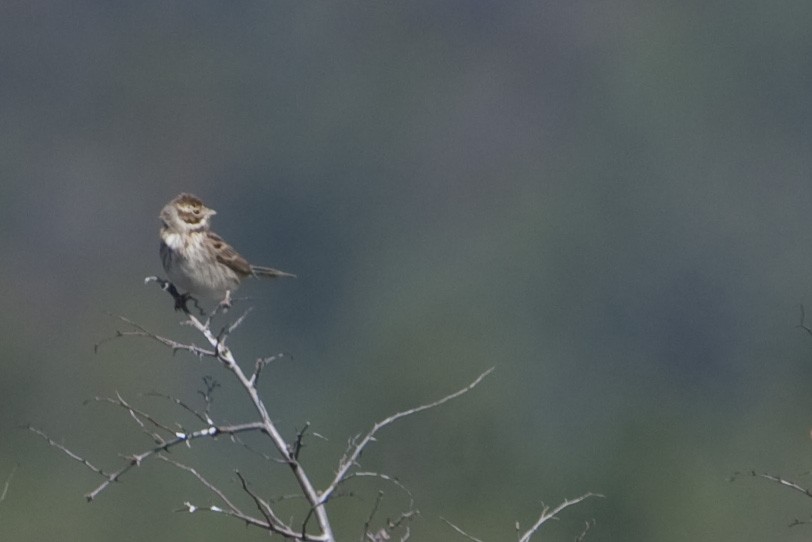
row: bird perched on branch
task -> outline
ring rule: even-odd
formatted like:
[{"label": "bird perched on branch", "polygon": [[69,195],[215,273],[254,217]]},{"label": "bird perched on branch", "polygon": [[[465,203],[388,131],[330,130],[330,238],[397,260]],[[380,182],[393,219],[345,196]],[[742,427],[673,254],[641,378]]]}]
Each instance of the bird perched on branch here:
[{"label": "bird perched on branch", "polygon": [[188,193],[182,193],[163,207],[159,217],[162,223],[160,253],[163,266],[170,280],[180,292],[187,296],[219,301],[226,308],[230,306],[231,295],[239,286],[242,279],[249,277],[295,277],[295,275],[268,267],[252,265],[218,235],[210,230],[210,219],[217,213],[213,209],[206,207],[200,199]]}]

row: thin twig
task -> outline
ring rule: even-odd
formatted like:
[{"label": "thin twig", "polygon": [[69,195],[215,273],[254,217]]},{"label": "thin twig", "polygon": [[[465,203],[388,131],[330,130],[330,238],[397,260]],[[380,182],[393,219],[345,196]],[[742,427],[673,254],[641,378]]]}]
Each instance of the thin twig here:
[{"label": "thin twig", "polygon": [[203,398],[205,406],[204,412],[206,420],[211,424],[210,410],[213,399],[214,390],[221,386],[212,376],[204,376],[203,381],[206,388],[205,390],[198,390],[198,392]]},{"label": "thin twig", "polygon": [[190,473],[196,478],[208,489],[213,493],[234,512],[242,515],[242,513],[235,504],[231,502],[228,498],[222,491],[209,481],[194,468],[170,458],[165,454],[159,453],[156,458],[171,464],[180,469]]},{"label": "thin twig", "polygon": [[249,431],[264,431],[264,425],[258,422],[226,426],[209,426],[203,429],[189,433],[177,432],[174,439],[161,442],[156,446],[145,451],[127,457],[128,462],[116,472],[108,473],[96,467],[83,458],[47,436],[44,432],[31,426],[27,428],[44,439],[52,446],[60,450],[73,459],[81,463],[94,472],[105,478],[105,481],[84,496],[88,501],[92,501],[112,483],[117,481],[132,468],[140,466],[145,460],[182,443],[188,443],[193,440],[205,437],[214,437],[220,434],[232,434]]},{"label": "thin twig", "polygon": [[299,536],[304,539],[309,538],[327,540],[331,541],[335,540],[329,518],[320,495],[313,485],[307,474],[292,454],[289,444],[283,437],[272,420],[263,401],[260,397],[255,385],[255,381],[247,377],[238,364],[232,353],[225,343],[225,339],[214,336],[209,326],[209,322],[204,323],[191,314],[187,314],[187,323],[199,331],[215,350],[217,359],[235,376],[248,395],[260,417],[264,430],[271,440],[284,462],[288,465],[304,495],[312,507],[311,511],[317,518],[322,533],[318,538],[306,533],[307,520],[303,523],[302,530]]},{"label": "thin twig", "polygon": [[105,478],[109,478],[111,475],[99,468],[95,466],[85,459],[49,437],[46,433],[28,424],[26,428],[42,438],[51,446],[58,449],[74,460],[82,464],[87,468]]},{"label": "thin twig", "polygon": [[249,495],[254,502],[256,507],[265,518],[269,525],[275,525],[279,528],[283,528],[288,531],[293,532],[293,530],[282,522],[274,513],[272,508],[268,502],[257,495],[254,491],[250,489],[247,481],[240,471],[235,471],[241,483],[242,488],[245,493]]},{"label": "thin twig", "polygon": [[212,351],[176,341],[159,335],[148,330],[139,324],[136,323],[123,316],[110,314],[135,329],[135,331],[121,331],[117,330],[115,335],[102,340],[94,345],[94,352],[98,352],[100,346],[115,339],[130,336],[147,338],[153,340],[170,348],[174,353],[180,350],[187,351],[199,357],[214,357],[216,354]]},{"label": "thin twig", "polygon": [[[96,402],[104,402],[118,406],[128,411],[132,417],[147,434],[157,441],[164,442],[162,438],[154,432],[148,431],[144,423],[141,419],[142,418],[150,422],[155,427],[171,435],[177,434],[176,430],[165,425],[146,412],[136,408],[131,405],[116,391],[116,399],[108,397],[103,397],[95,396],[92,400]],[[84,401],[87,403],[91,400]]]},{"label": "thin twig", "polygon": [[[264,521],[250,516],[237,513],[232,510],[222,508],[216,505],[204,506],[196,505],[186,500],[183,508],[177,511],[185,511],[189,513],[194,513],[200,511],[204,511],[222,514],[243,521],[248,525],[258,527],[266,531],[273,530],[273,527],[269,527]],[[295,532],[280,531],[283,537],[297,541],[314,542],[327,542],[327,538],[309,535],[305,538],[301,538]]]},{"label": "thin twig", "polygon": [[[392,533],[406,522],[412,520],[420,513],[416,510],[409,510],[409,511],[402,513],[398,519],[394,520],[387,520],[387,525],[376,533],[370,533],[368,536],[376,542],[383,541],[387,541],[391,539],[390,533]],[[404,535],[399,539],[404,542],[410,538],[410,527],[406,523]]]},{"label": "thin twig", "polygon": [[301,452],[304,446],[303,442],[305,434],[311,425],[309,421],[307,421],[300,431],[297,432],[297,435],[291,450],[292,457],[298,460]]},{"label": "thin twig", "polygon": [[586,536],[590,530],[595,524],[595,518],[585,522],[585,526],[581,533],[575,538],[575,542],[582,542],[585,540]]},{"label": "thin twig", "polygon": [[235,471],[240,480],[243,490],[251,497],[258,509],[263,515],[268,523],[269,530],[282,535],[286,538],[309,541],[330,541],[334,539],[328,538],[326,534],[318,535],[309,535],[303,532],[300,533],[295,531],[276,516],[269,502],[261,498],[249,488],[247,481],[239,471]]},{"label": "thin twig", "polygon": [[[753,477],[759,477],[789,488],[806,496],[812,498],[812,490],[804,487],[795,482],[783,478],[783,477],[776,475],[772,475],[765,473],[760,473],[752,470],[745,473],[735,472],[731,478],[731,482],[741,475],[746,474]],[[811,522],[808,520],[801,520],[796,518],[788,525],[791,527],[802,525],[807,525]]]},{"label": "thin twig", "polygon": [[404,492],[409,497],[409,508],[410,510],[414,509],[414,505],[415,503],[414,498],[410,490],[396,478],[382,473],[364,471],[366,472],[356,472],[348,474],[345,478],[344,483],[353,478],[369,477],[382,479],[394,485]]},{"label": "thin twig", "polygon": [[539,518],[532,527],[519,537],[519,542],[528,542],[531,538],[538,530],[542,524],[551,519],[556,518],[556,515],[565,509],[586,499],[592,497],[603,497],[603,495],[590,492],[570,500],[571,499],[566,499],[560,504],[558,506],[551,510],[545,505]]},{"label": "thin twig", "polygon": [[437,407],[470,391],[496,368],[492,367],[481,374],[472,382],[465,387],[436,401],[394,414],[383,420],[374,424],[371,430],[357,443],[353,443],[347,454],[341,461],[337,472],[332,482],[321,494],[320,503],[326,503],[341,482],[347,475],[350,469],[357,464],[358,459],[367,445],[375,440],[375,435],[383,428],[402,418],[430,409]]},{"label": "thin twig", "polygon": [[255,365],[254,371],[249,379],[249,381],[252,386],[256,386],[258,382],[261,371],[269,364],[276,360],[286,355],[284,353],[280,353],[275,355],[262,358],[257,358]]},{"label": "thin twig", "polygon": [[483,541],[471,535],[463,530],[462,529],[445,518],[441,516],[440,519],[448,525],[454,530],[466,538],[474,542],[483,542]]},{"label": "thin twig", "polygon": [[804,330],[809,334],[812,335],[812,329],[805,325],[805,309],[803,304],[801,304],[800,307],[800,324],[796,327],[800,328]]},{"label": "thin twig", "polygon": [[[772,475],[765,473],[760,473],[752,470],[746,473],[754,477],[758,477],[772,481],[778,484],[792,489],[803,494],[808,497],[812,498],[812,490],[805,488],[794,482],[785,479],[777,475]],[[741,473],[735,473],[734,476],[735,476]]]},{"label": "thin twig", "polygon": [[180,469],[190,473],[225,504],[226,508],[213,505],[207,506],[200,506],[194,505],[187,501],[183,510],[192,513],[201,510],[222,513],[241,520],[250,525],[279,534],[286,538],[316,542],[325,542],[324,537],[312,536],[300,539],[295,531],[279,519],[273,512],[269,504],[255,495],[248,487],[247,482],[240,472],[236,472],[245,492],[253,498],[265,520],[259,519],[243,512],[216,486],[194,468],[174,460],[163,454],[157,454],[157,458],[173,465]]},{"label": "thin twig", "polygon": [[241,325],[252,309],[248,308],[245,312],[220,333],[222,338],[230,335],[231,333]]},{"label": "thin twig", "polygon": [[143,394],[144,396],[161,398],[171,402],[182,408],[197,418],[201,422],[207,424],[212,424],[212,420],[208,418],[181,400],[172,396],[155,391],[154,391]]},{"label": "thin twig", "polygon": [[10,472],[5,481],[3,487],[2,491],[0,494],[0,504],[4,501],[7,495],[11,482],[16,471],[19,465],[15,465]]},{"label": "thin twig", "polygon": [[362,542],[366,539],[376,540],[378,538],[369,532],[369,528],[372,521],[380,506],[384,493],[383,491],[379,490],[372,508],[368,517],[365,522],[363,527],[363,531],[361,537],[361,542]]},{"label": "thin twig", "polygon": [[[399,519],[394,521],[390,520],[387,521],[387,526],[376,533],[369,533],[368,529],[372,519],[371,515],[365,526],[364,531],[370,539],[378,540],[374,537],[380,537],[389,533],[400,526],[404,521],[410,520],[420,512],[415,507],[415,501],[413,496],[409,489],[402,483],[398,479],[383,473],[364,471],[349,473],[342,482],[343,485],[353,478],[369,477],[381,479],[392,484],[402,491],[409,499],[408,510],[402,514]],[[408,525],[404,534],[401,538],[401,542],[407,540],[410,536],[410,531]],[[383,492],[379,492],[379,499],[383,497]]]}]

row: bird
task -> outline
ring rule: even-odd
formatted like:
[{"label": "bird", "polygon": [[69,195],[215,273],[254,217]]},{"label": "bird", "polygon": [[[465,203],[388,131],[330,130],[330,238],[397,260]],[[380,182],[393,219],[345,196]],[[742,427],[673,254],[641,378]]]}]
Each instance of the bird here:
[{"label": "bird", "polygon": [[192,298],[218,301],[226,310],[231,304],[231,294],[239,287],[242,280],[249,277],[273,278],[280,277],[296,277],[296,275],[270,267],[252,265],[221,237],[210,229],[211,218],[218,213],[206,206],[200,198],[188,193],[181,193],[164,206],[159,215],[162,225],[160,232],[160,254],[162,263],[170,281],[184,299]]}]

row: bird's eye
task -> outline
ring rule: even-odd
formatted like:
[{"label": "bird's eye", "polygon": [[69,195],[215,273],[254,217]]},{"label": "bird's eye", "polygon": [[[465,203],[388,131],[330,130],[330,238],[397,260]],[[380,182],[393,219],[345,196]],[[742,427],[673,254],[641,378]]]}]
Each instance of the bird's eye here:
[{"label": "bird's eye", "polygon": [[195,215],[199,215],[201,211],[199,208],[195,208],[194,210],[193,208],[193,212]]}]

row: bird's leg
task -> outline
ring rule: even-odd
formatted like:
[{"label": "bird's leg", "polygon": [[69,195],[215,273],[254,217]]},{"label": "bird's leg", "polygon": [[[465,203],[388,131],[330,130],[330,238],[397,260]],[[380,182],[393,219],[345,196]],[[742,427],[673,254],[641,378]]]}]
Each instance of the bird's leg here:
[{"label": "bird's leg", "polygon": [[187,314],[191,313],[188,309],[187,304],[190,300],[194,301],[196,307],[200,310],[197,300],[188,293],[181,294],[173,283],[167,280],[162,279],[157,276],[150,276],[145,278],[145,283],[156,282],[158,283],[162,290],[166,291],[173,297],[174,303],[174,307],[176,311],[182,311]]},{"label": "bird's leg", "polygon": [[[188,310],[187,303],[194,298],[188,293],[181,294],[177,293],[173,293],[173,297],[175,302],[175,309],[176,311],[180,310],[187,314],[191,312]],[[171,287],[174,288],[174,286]]]},{"label": "bird's leg", "polygon": [[224,313],[228,311],[231,307],[232,303],[231,296],[231,291],[226,289],[226,293],[224,298],[219,304]]}]

